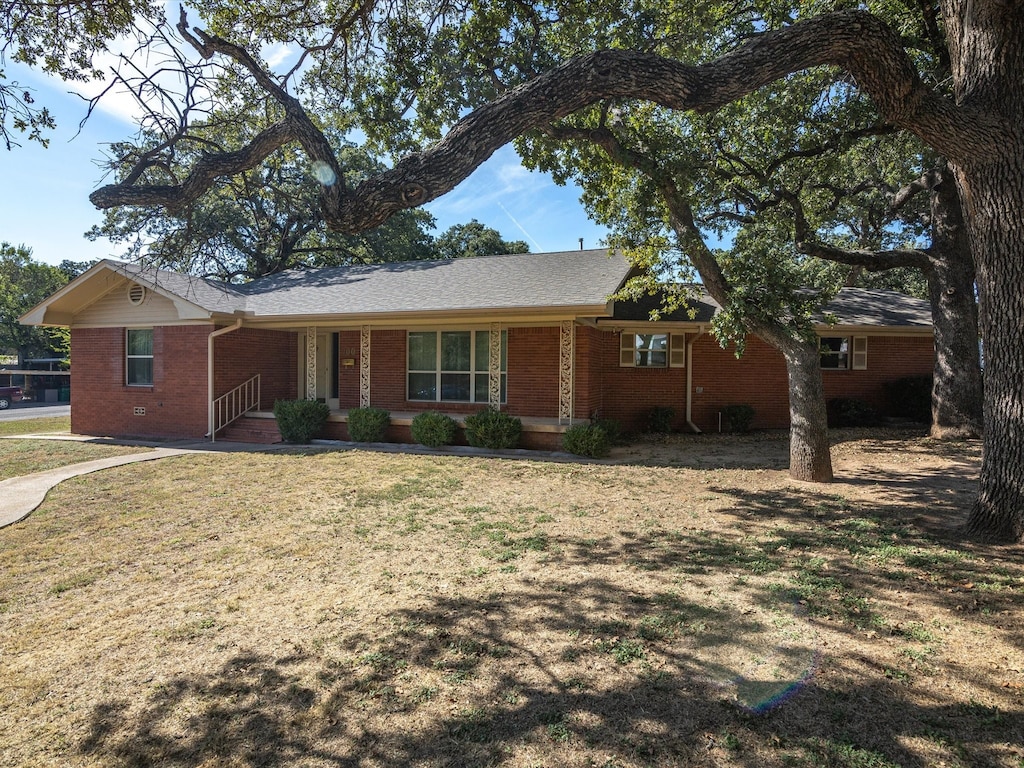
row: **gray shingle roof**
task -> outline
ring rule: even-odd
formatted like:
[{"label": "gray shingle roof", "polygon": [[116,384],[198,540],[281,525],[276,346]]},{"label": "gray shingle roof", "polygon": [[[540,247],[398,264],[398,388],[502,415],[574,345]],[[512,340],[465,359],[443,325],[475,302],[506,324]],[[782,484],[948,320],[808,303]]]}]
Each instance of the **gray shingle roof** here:
[{"label": "gray shingle roof", "polygon": [[[473,311],[587,307],[603,305],[629,275],[630,267],[624,258],[603,248],[552,253],[503,255],[478,258],[351,266],[306,270],[295,270],[237,285],[167,271],[114,262],[109,263],[127,276],[176,294],[209,311],[228,314],[243,310],[256,318],[322,315],[372,315],[469,310]],[[819,323],[829,314],[840,326],[931,327],[930,303],[893,291],[845,287],[823,310]],[[661,296],[651,296],[629,301],[615,300],[613,318],[618,321],[647,322],[651,310],[661,306]],[[686,308],[662,315],[663,320],[707,323],[721,307],[704,292],[690,303],[697,313],[691,318]]]},{"label": "gray shingle roof", "polygon": [[604,305],[629,273],[629,266],[623,256],[601,249],[538,254],[520,254],[449,260],[407,262],[292,271],[265,278],[237,287],[247,297],[246,309],[260,316],[327,314],[380,314],[462,310],[501,310]]},{"label": "gray shingle roof", "polygon": [[142,267],[137,264],[107,261],[111,266],[124,275],[141,284],[161,289],[187,300],[208,311],[228,314],[245,309],[246,297],[239,291],[237,286],[218,281],[151,267]]},{"label": "gray shingle roof", "polygon": [[833,315],[839,325],[861,325],[907,327],[932,327],[932,322],[930,302],[894,291],[875,289],[851,288],[843,288],[835,298],[823,308],[823,312]]},{"label": "gray shingle roof", "polygon": [[[895,291],[877,289],[843,288],[835,298],[824,307],[815,320],[823,324],[827,316],[835,320],[835,325],[846,326],[931,327],[932,323],[930,303]],[[672,321],[705,323],[710,321],[721,308],[715,300],[698,287],[699,295],[688,301],[688,306],[669,312],[663,312],[659,318],[663,321]],[[651,311],[662,308],[662,296],[657,294],[633,300],[615,301],[613,318],[618,321],[647,322]],[[692,308],[696,315],[691,317],[688,311]]]}]

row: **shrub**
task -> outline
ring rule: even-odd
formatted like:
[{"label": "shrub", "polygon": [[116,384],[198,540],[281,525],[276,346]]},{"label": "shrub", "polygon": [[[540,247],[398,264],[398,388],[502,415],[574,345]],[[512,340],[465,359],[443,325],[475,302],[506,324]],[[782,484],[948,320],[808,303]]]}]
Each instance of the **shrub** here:
[{"label": "shrub", "polygon": [[931,409],[931,404],[933,380],[931,376],[919,376],[903,378],[883,384],[887,403],[887,411],[890,415],[908,418],[919,422],[930,423],[932,418]]},{"label": "shrub", "polygon": [[348,416],[348,433],[351,440],[355,442],[383,442],[385,438],[387,429],[390,423],[390,413],[384,409],[372,407],[350,409]]},{"label": "shrub", "polygon": [[448,445],[453,442],[457,428],[456,422],[446,414],[432,411],[428,411],[418,414],[413,420],[411,426],[411,437],[418,443],[430,447],[438,447]]},{"label": "shrub", "polygon": [[562,445],[564,450],[575,455],[596,458],[607,456],[610,450],[610,438],[604,428],[596,424],[579,424],[569,428],[563,435]]},{"label": "shrub", "polygon": [[329,407],[324,403],[313,400],[276,400],[273,409],[278,428],[284,441],[289,443],[308,444],[313,437],[322,432],[326,424],[330,411]]},{"label": "shrub", "polygon": [[874,426],[879,422],[878,415],[871,406],[861,400],[853,398],[836,398],[829,401],[827,405],[828,413],[828,423],[830,427],[851,427]]},{"label": "shrub", "polygon": [[465,429],[467,440],[471,446],[493,449],[503,449],[514,448],[518,445],[522,428],[522,424],[520,420],[505,413],[497,411],[492,408],[487,408],[466,418],[465,423]]},{"label": "shrub", "polygon": [[648,432],[655,433],[670,433],[672,430],[672,421],[675,415],[675,410],[667,406],[656,406],[649,412],[647,426]]},{"label": "shrub", "polygon": [[723,418],[723,427],[726,431],[739,433],[749,431],[752,422],[755,414],[754,408],[747,404],[737,404],[725,406],[720,410]]},{"label": "shrub", "polygon": [[610,444],[615,444],[619,442],[622,437],[621,425],[617,420],[609,418],[598,418],[591,421],[591,424],[604,430],[608,438]]}]

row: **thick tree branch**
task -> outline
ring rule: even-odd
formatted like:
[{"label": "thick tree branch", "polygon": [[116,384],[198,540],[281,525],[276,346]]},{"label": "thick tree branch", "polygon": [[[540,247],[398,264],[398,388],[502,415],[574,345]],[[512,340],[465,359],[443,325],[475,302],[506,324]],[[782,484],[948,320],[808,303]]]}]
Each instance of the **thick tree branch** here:
[{"label": "thick tree branch", "polygon": [[[603,51],[576,58],[510,91],[460,120],[441,141],[429,149],[406,157],[389,170],[349,191],[342,188],[337,161],[295,99],[271,82],[265,84],[245,52],[210,35],[200,34],[199,50],[216,50],[244,64],[285,109],[281,141],[298,140],[314,159],[327,162],[336,172],[338,183],[325,187],[322,212],[329,228],[353,233],[378,225],[399,210],[424,204],[450,191],[498,149],[521,134],[561,119],[578,110],[607,98],[641,99],[679,110],[712,111],[788,74],[821,65],[838,66],[852,75],[888,121],[913,132],[951,159],[963,158],[970,152],[989,152],[1007,127],[991,118],[964,110],[925,87],[895,33],[879,19],[861,10],[831,13],[761,36],[708,64],[693,66],[637,51]],[[238,167],[210,156],[198,183],[159,188],[160,205],[181,206],[203,193],[202,178],[209,188],[217,174],[215,167]],[[151,187],[114,185],[97,190],[90,198],[97,207],[157,202]],[[261,150],[250,154],[258,161],[265,156]]]},{"label": "thick tree branch", "polygon": [[931,266],[930,259],[926,251],[918,249],[900,249],[873,251],[839,248],[822,242],[816,238],[806,219],[801,201],[792,193],[780,192],[780,196],[788,202],[793,212],[795,229],[795,245],[797,252],[831,261],[861,267],[872,272],[882,271],[898,267],[913,267],[928,270]]}]

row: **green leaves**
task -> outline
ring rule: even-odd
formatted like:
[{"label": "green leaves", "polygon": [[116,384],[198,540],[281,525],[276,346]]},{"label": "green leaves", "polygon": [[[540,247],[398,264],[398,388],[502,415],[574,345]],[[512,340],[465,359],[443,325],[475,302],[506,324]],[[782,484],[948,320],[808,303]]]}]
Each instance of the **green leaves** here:
[{"label": "green leaves", "polygon": [[31,249],[23,245],[14,246],[4,242],[0,244],[0,354],[16,354],[23,358],[43,357],[67,355],[69,349],[69,335],[66,328],[39,328],[23,326],[18,322],[18,318],[68,282],[68,276],[58,268],[33,260]]}]

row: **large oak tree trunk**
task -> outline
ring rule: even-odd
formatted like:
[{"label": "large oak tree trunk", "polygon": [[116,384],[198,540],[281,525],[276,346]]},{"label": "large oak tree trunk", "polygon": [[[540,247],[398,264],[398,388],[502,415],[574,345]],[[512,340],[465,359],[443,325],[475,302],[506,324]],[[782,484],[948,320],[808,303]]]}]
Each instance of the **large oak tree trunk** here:
[{"label": "large oak tree trunk", "polygon": [[1020,2],[969,2],[943,1],[952,66],[954,91],[958,104],[987,119],[992,127],[977,134],[969,151],[963,152],[953,165],[976,264],[984,369],[984,436],[979,495],[963,531],[970,537],[991,541],[1024,542],[1024,353],[1021,348],[1024,331],[1024,97],[1024,16]]},{"label": "large oak tree trunk", "polygon": [[777,339],[774,345],[781,350],[786,361],[789,384],[790,424],[790,475],[793,479],[811,482],[832,482],[834,478],[831,461],[826,408],[820,364],[820,353],[816,343]]},{"label": "large oak tree trunk", "polygon": [[978,345],[978,313],[975,292],[975,269],[956,185],[951,173],[945,171],[931,193],[932,243],[928,250],[930,266],[926,271],[932,312],[936,354],[933,379],[931,436],[943,439],[960,439],[981,436],[983,428],[983,391]]},{"label": "large oak tree trunk", "polygon": [[984,415],[985,425],[979,495],[964,530],[968,536],[993,541],[1024,541],[1024,342],[1024,174],[1024,141],[1023,137],[1019,146],[1007,151],[1002,162],[980,167],[958,168],[957,178],[965,201],[969,201],[968,220],[976,257],[984,363]]}]

